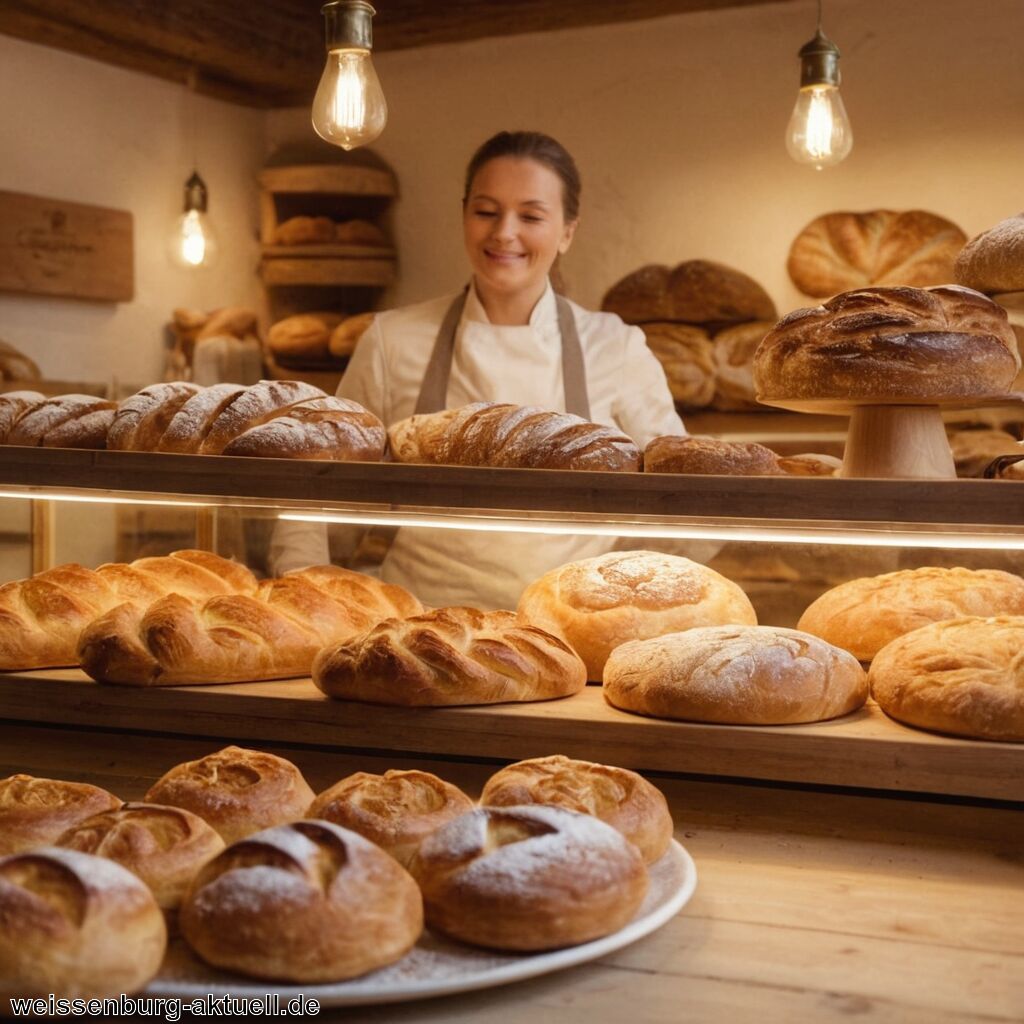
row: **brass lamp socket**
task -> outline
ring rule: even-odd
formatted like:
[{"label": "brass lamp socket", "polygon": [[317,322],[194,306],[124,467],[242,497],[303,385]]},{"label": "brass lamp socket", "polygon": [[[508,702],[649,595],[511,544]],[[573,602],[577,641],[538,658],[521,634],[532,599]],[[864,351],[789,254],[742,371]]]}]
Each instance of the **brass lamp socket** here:
[{"label": "brass lamp socket", "polygon": [[184,212],[195,210],[203,214],[207,209],[207,188],[201,177],[194,171],[185,184],[184,199]]},{"label": "brass lamp socket", "polygon": [[341,49],[353,49],[372,50],[372,19],[376,11],[366,0],[331,0],[321,7],[321,12],[325,18],[325,32],[326,48],[328,52]]},{"label": "brass lamp socket", "polygon": [[838,87],[840,83],[839,59],[840,55],[839,49],[819,28],[814,38],[804,45],[798,53],[801,63],[800,88],[817,85],[829,85]]}]

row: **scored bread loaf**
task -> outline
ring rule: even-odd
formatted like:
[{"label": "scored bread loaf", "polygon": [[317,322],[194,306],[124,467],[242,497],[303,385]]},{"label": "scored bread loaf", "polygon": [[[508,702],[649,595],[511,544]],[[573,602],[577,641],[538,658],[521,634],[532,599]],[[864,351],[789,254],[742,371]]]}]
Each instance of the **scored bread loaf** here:
[{"label": "scored bread loaf", "polygon": [[220,414],[212,423],[198,450],[202,454],[221,454],[226,445],[244,432],[273,418],[292,405],[308,399],[326,397],[325,393],[319,388],[301,381],[271,381],[265,380],[249,387],[222,410]]},{"label": "scored bread loaf", "polygon": [[24,412],[13,425],[4,443],[14,445],[70,448],[101,449],[105,447],[107,434],[115,415],[117,403],[89,395],[70,394],[48,398]]},{"label": "scored bread loaf", "polygon": [[471,608],[449,606],[405,619],[388,619],[349,641],[322,649],[313,664],[313,681],[329,697],[401,706],[444,706],[542,700],[568,696],[586,685],[586,670],[578,655],[561,640],[539,628],[518,623],[514,613],[507,611],[484,612]]},{"label": "scored bread loaf", "polygon": [[186,454],[197,453],[213,423],[232,402],[247,390],[246,386],[230,383],[220,383],[202,389],[177,410],[160,439],[153,450]]},{"label": "scored bread loaf", "polygon": [[711,474],[738,475],[780,475],[784,472],[775,453],[766,447],[755,442],[733,442],[707,437],[667,435],[652,439],[644,450],[644,471],[656,473]]},{"label": "scored bread loaf", "polygon": [[106,447],[111,450],[140,451],[150,451],[155,449],[169,424],[180,408],[202,389],[197,385],[180,381],[152,385],[125,399],[117,409],[108,432]]},{"label": "scored bread loaf", "polygon": [[0,444],[7,443],[7,439],[16,422],[26,413],[37,406],[45,400],[43,394],[33,391],[25,390],[0,394]]},{"label": "scored bread loaf", "polygon": [[416,415],[393,425],[389,430],[391,453],[396,460],[458,465],[612,471],[635,471],[640,469],[640,452],[632,440],[617,430],[584,420],[572,414],[548,412],[534,407],[481,402],[434,414]]},{"label": "scored bread loaf", "polygon": [[715,378],[711,342],[706,332],[700,328],[686,324],[666,323],[646,323],[643,327],[647,345],[662,365],[673,399],[686,407],[695,409],[707,406],[714,396]]},{"label": "scored bread loaf", "polygon": [[1024,212],[1003,220],[988,231],[981,233],[969,242],[958,255],[955,266],[956,281],[964,285],[989,294],[1024,291]]}]

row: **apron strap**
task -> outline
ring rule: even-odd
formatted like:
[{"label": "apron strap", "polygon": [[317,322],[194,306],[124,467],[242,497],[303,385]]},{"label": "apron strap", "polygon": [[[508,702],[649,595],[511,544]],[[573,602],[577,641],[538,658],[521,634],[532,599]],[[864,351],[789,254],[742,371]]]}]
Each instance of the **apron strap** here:
[{"label": "apron strap", "polygon": [[591,417],[583,352],[571,307],[569,303],[562,295],[555,295],[561,342],[563,378],[566,411],[589,421]]}]

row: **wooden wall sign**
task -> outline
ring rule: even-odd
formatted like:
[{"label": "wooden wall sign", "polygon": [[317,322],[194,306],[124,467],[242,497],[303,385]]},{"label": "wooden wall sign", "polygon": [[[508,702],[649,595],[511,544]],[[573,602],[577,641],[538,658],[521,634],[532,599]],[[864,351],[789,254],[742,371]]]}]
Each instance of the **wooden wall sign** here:
[{"label": "wooden wall sign", "polygon": [[134,292],[133,237],[132,216],[130,212],[0,190],[0,290],[102,301],[130,301]]}]

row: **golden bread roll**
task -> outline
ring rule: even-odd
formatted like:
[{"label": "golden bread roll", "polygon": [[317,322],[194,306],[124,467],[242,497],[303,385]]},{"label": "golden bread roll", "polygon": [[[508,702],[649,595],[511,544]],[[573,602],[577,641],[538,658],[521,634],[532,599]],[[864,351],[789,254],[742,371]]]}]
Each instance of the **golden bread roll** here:
[{"label": "golden bread roll", "polygon": [[247,388],[230,402],[210,424],[209,428],[198,449],[199,454],[221,454],[228,443],[246,431],[280,415],[294,404],[311,399],[328,397],[321,389],[301,381],[272,381],[264,380]]},{"label": "golden bread roll", "polygon": [[524,590],[516,610],[520,621],[535,625],[561,638],[584,659],[589,680],[601,681],[608,656],[617,647],[628,640],[652,637],[700,626],[727,624],[756,624],[756,614],[742,588],[714,571],[683,557],[643,550],[611,553],[566,564],[541,576]]},{"label": "golden bread roll", "polygon": [[758,320],[730,327],[716,334],[713,340],[712,347],[716,391],[712,404],[714,408],[728,411],[762,409],[756,400],[753,378],[753,361],[756,350],[764,336],[774,325],[773,321]]},{"label": "golden bread roll", "polygon": [[347,357],[353,352],[362,336],[372,323],[375,316],[375,312],[367,312],[348,317],[336,326],[331,333],[328,344],[328,348],[331,355],[337,357]]},{"label": "golden bread roll", "polygon": [[24,390],[0,394],[0,443],[7,443],[7,438],[17,421],[27,412],[41,404],[45,399],[41,393],[33,391]]},{"label": "golden bread roll", "polygon": [[759,400],[831,400],[884,403],[903,398],[921,401],[980,397],[1007,392],[1019,368],[1015,339],[1004,310],[982,294],[956,285],[923,289],[905,287],[873,288],[845,293],[814,309],[799,309],[785,316],[764,338],[754,359],[754,377]]},{"label": "golden bread roll", "polygon": [[372,246],[385,246],[389,244],[388,239],[384,231],[373,223],[363,219],[354,219],[337,224],[335,230],[335,241],[341,244]]},{"label": "golden bread roll", "polygon": [[793,456],[778,456],[778,466],[785,474],[800,476],[819,476],[829,477],[838,475],[839,471],[842,467],[842,460],[834,456],[817,453],[801,453]]},{"label": "golden bread roll", "polygon": [[692,325],[660,322],[643,324],[643,329],[648,347],[654,354],[663,368],[673,399],[686,407],[695,409],[707,406],[714,396],[715,382],[711,342],[706,332]]},{"label": "golden bread roll", "polygon": [[336,223],[330,218],[325,216],[312,216],[300,215],[286,219],[276,226],[270,244],[283,245],[324,244],[333,242],[335,238]]},{"label": "golden bread roll", "polygon": [[231,846],[203,868],[193,882],[179,918],[184,939],[203,960],[216,967],[263,979],[308,984],[328,983],[356,977],[399,960],[414,945],[422,930],[423,914],[420,894],[414,881],[394,859],[359,835],[325,821],[301,821],[263,831]]},{"label": "golden bread roll", "polygon": [[10,344],[0,341],[0,380],[39,380],[42,376],[40,369],[34,361]]},{"label": "golden bread roll", "polygon": [[796,287],[807,295],[823,298],[847,291],[876,285],[926,287],[953,282],[953,264],[968,238],[955,224],[937,215],[919,210],[900,212],[877,210],[862,213],[840,212],[820,216],[805,227],[793,242],[786,267]]},{"label": "golden bread roll", "polygon": [[202,390],[198,385],[181,381],[151,385],[125,400],[118,406],[107,436],[107,448],[111,450],[142,451],[151,451],[155,449],[171,421],[186,402]]},{"label": "golden bread roll", "polygon": [[258,316],[252,310],[241,307],[225,307],[214,311],[196,333],[196,342],[215,337],[228,336],[240,339],[256,334]]},{"label": "golden bread roll", "polygon": [[1024,212],[1003,220],[991,229],[976,236],[963,249],[957,257],[955,265],[955,279],[961,284],[985,293],[995,293],[1024,291]]},{"label": "golden bread roll", "polygon": [[332,698],[402,706],[446,706],[547,700],[571,695],[586,686],[586,671],[577,654],[558,638],[534,626],[519,623],[511,611],[484,612],[471,608],[449,606],[404,619],[388,619],[349,641],[322,649],[314,661],[312,675],[317,688]]},{"label": "golden bread roll", "polygon": [[1016,438],[1004,430],[990,429],[971,429],[950,431],[948,437],[958,477],[982,477],[989,464],[999,456],[1016,454],[1024,455],[1024,449]]},{"label": "golden bread roll", "polygon": [[387,770],[384,775],[359,772],[344,778],[316,797],[306,814],[307,818],[325,820],[358,833],[378,846],[407,868],[423,840],[450,820],[472,810],[475,805],[461,790],[430,773],[422,771]]},{"label": "golden bread roll", "polygon": [[180,906],[189,884],[201,867],[224,849],[224,841],[214,828],[197,815],[180,808],[130,801],[78,822],[63,832],[55,845],[107,858],[118,863],[138,877],[149,887],[162,910],[171,912]]},{"label": "golden bread roll", "polygon": [[120,799],[101,788],[88,784],[33,777],[25,774],[17,774],[0,780],[0,856],[23,852],[41,846],[52,845],[69,828],[96,814],[121,806]]},{"label": "golden bread roll", "polygon": [[329,355],[328,344],[332,331],[346,318],[341,314],[330,312],[318,312],[293,315],[278,321],[270,327],[267,336],[267,346],[275,356],[287,358],[324,359]]},{"label": "golden bread roll", "polygon": [[1024,648],[1024,615],[1001,615],[990,617],[967,617],[935,622],[899,637],[880,650],[871,665],[869,676],[872,694],[885,713],[904,723],[926,729],[979,739],[1024,742],[1024,668],[1020,654]]},{"label": "golden bread roll", "polygon": [[5,443],[13,445],[69,448],[102,449],[106,446],[107,433],[114,419],[117,403],[89,395],[70,394],[47,398],[22,414],[12,426]]},{"label": "golden bread roll", "polygon": [[454,820],[425,840],[410,868],[422,891],[428,927],[453,938],[488,948],[529,952],[580,944],[617,931],[632,919],[647,892],[648,876],[640,851],[614,828],[594,817],[557,807],[535,805],[504,808],[482,807]]},{"label": "golden bread roll", "polygon": [[866,673],[853,655],[804,632],[773,626],[720,626],[694,629],[624,644],[612,652],[605,669],[604,694],[609,703],[621,709],[661,718],[743,725],[776,725],[820,721],[849,713],[864,705],[868,692]]},{"label": "golden bread roll", "polygon": [[0,1006],[13,997],[112,998],[144,988],[159,970],[168,941],[164,917],[147,887],[129,871],[107,859],[67,849],[44,848],[0,859]]},{"label": "golden bread roll", "polygon": [[315,796],[296,765],[268,752],[230,746],[195,761],[185,762],[173,767],[151,786],[145,796],[145,802],[180,808],[197,815],[214,828],[228,845],[259,831],[302,818]]},{"label": "golden bread roll", "polygon": [[898,637],[937,621],[967,617],[1024,614],[1024,579],[1001,570],[925,567],[848,581],[826,592],[808,607],[799,620],[798,627],[850,652],[862,661],[871,661],[882,648]]},{"label": "golden bread roll", "polygon": [[482,806],[503,807],[536,804],[558,807],[594,816],[612,826],[641,851],[645,863],[652,864],[666,852],[673,836],[673,824],[664,795],[641,775],[627,769],[555,755],[521,761],[503,768],[487,781],[479,799]]},{"label": "golden bread roll", "polygon": [[778,475],[782,473],[775,453],[766,447],[755,442],[730,442],[708,437],[666,435],[653,439],[644,450],[644,471],[652,473],[716,474],[735,475]]}]

